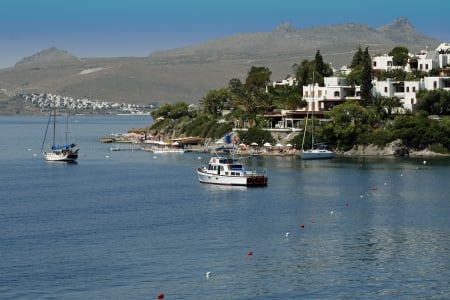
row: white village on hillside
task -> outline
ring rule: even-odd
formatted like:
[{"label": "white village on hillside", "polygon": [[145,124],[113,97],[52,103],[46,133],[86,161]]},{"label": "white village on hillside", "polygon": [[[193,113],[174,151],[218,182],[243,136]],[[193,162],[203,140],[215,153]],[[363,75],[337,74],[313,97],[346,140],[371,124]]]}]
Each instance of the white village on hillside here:
[{"label": "white village on hillside", "polygon": [[[409,59],[405,66],[394,66],[393,57],[386,54],[382,55],[377,55],[372,57],[372,69],[375,71],[390,71],[397,68],[401,68],[406,72],[411,72],[416,70],[421,71],[428,72],[433,69],[442,69],[440,76],[426,76],[420,80],[410,81],[395,81],[391,80],[379,81],[375,78],[372,82],[372,96],[395,97],[399,98],[403,106],[397,109],[396,113],[414,112],[417,102],[416,93],[422,90],[438,90],[440,89],[450,91],[450,43],[442,43],[434,50],[423,50],[416,54],[409,53]],[[334,70],[334,74],[343,74],[340,76],[324,77],[324,86],[320,86],[316,83],[303,86],[303,99],[307,101],[307,106],[299,110],[282,110],[278,116],[270,115],[270,117],[277,120],[275,127],[270,129],[276,131],[297,130],[301,130],[302,121],[307,112],[313,112],[317,115],[323,115],[323,112],[332,110],[335,105],[341,104],[348,100],[361,100],[360,93],[360,86],[355,86],[347,85],[345,75],[350,74],[351,68],[343,67],[339,70]],[[296,77],[290,77],[284,80],[272,82],[273,87],[280,85],[287,85],[291,86],[296,84]]]}]

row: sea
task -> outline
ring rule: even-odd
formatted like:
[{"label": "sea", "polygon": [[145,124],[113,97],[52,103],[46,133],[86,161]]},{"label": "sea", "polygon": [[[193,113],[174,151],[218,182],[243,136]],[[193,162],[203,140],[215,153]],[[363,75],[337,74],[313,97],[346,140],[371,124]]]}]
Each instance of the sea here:
[{"label": "sea", "polygon": [[0,299],[277,299],[450,299],[450,158],[338,158],[321,161],[303,161],[296,157],[252,157],[243,159],[247,168],[258,170],[268,169],[269,186],[260,188],[228,187],[200,184],[196,176],[196,168],[208,162],[209,153],[155,154],[135,149],[126,151],[110,151],[110,145],[100,143],[99,138],[151,125],[150,116],[71,116],[70,131],[80,149],[78,162],[74,164],[46,162],[41,152],[48,116],[0,116]]}]

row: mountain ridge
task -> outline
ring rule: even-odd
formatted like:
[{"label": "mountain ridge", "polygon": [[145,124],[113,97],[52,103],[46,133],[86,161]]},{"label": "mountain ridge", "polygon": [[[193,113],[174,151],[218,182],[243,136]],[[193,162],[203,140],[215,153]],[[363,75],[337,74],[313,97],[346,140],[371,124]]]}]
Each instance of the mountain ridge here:
[{"label": "mountain ridge", "polygon": [[296,30],[290,23],[281,23],[269,32],[241,33],[200,43],[196,45],[151,53],[144,57],[93,58],[79,58],[64,50],[53,47],[39,52],[20,61],[13,67],[0,70],[0,87],[10,95],[26,92],[51,93],[78,98],[87,98],[105,101],[143,104],[150,103],[171,103],[182,101],[189,103],[197,103],[209,90],[226,87],[230,79],[237,78],[244,80],[251,66],[266,66],[272,71],[272,80],[282,79],[293,72],[292,66],[306,59],[310,60],[314,58],[316,51],[320,50],[325,62],[331,62],[335,68],[350,64],[354,52],[360,47],[369,47],[370,53],[386,53],[396,46],[405,46],[412,52],[416,52],[427,47],[435,47],[442,42],[419,33],[407,18],[402,17],[389,24],[378,28],[373,28],[364,24],[348,23],[329,26],[319,26]]}]

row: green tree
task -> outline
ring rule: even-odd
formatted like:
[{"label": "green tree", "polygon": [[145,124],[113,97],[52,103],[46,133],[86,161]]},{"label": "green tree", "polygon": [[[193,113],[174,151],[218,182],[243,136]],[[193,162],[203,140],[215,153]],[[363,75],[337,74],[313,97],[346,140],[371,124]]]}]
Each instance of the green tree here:
[{"label": "green tree", "polygon": [[245,82],[244,86],[244,90],[248,91],[252,91],[260,93],[265,92],[266,87],[270,82],[270,77],[272,73],[267,67],[258,67],[252,66],[248,72]]},{"label": "green tree", "polygon": [[281,85],[283,86],[269,87],[268,91],[270,96],[273,100],[274,107],[294,110],[306,106],[306,101],[303,101],[301,96],[299,93],[297,88],[294,86]]},{"label": "green tree", "polygon": [[180,119],[181,117],[188,116],[189,114],[189,108],[187,103],[183,102],[176,102],[172,107],[170,111],[169,117],[173,119]]},{"label": "green tree", "polygon": [[243,94],[232,97],[230,104],[243,112],[244,122],[247,122],[249,127],[251,127],[255,124],[256,116],[260,113],[272,109],[268,93],[260,93],[254,90],[245,90]]},{"label": "green tree", "polygon": [[380,81],[384,81],[388,79],[395,81],[405,81],[407,74],[408,73],[401,69],[394,69],[390,70],[385,70],[381,71],[379,78]]},{"label": "green tree", "polygon": [[214,115],[219,115],[224,108],[228,102],[231,96],[231,94],[229,90],[224,88],[217,90],[212,90],[208,91],[207,95],[200,100],[200,104],[202,108],[203,112],[208,113]]},{"label": "green tree", "polygon": [[416,107],[418,110],[422,110],[426,111],[430,114],[446,115],[450,114],[450,92],[443,90],[420,90],[417,94],[417,103]]},{"label": "green tree", "polygon": [[246,144],[256,143],[260,146],[261,146],[266,142],[273,143],[276,141],[275,140],[269,132],[260,128],[256,127],[252,127],[247,130],[248,131],[243,131],[239,132],[239,137],[241,141],[244,140]]},{"label": "green tree", "polygon": [[387,115],[389,117],[391,116],[393,111],[398,108],[403,108],[403,104],[399,97],[393,96],[395,97],[382,97],[382,103],[381,101],[382,106],[386,109]]},{"label": "green tree", "polygon": [[370,117],[367,110],[358,103],[354,101],[349,101],[335,107],[330,113],[331,121],[325,124],[324,130],[329,138],[333,138],[332,144],[336,145],[342,149],[348,149],[357,143],[358,135],[368,131],[372,127],[369,123]]},{"label": "green tree", "polygon": [[366,47],[363,56],[361,75],[361,104],[364,106],[370,105],[373,102],[371,101],[372,95],[372,66],[371,59],[369,54],[368,47]]},{"label": "green tree", "polygon": [[299,64],[301,65],[295,64],[292,66],[293,70],[297,80],[300,95],[301,94],[302,96],[303,87],[312,82],[310,80],[312,76],[312,68],[310,62],[307,61],[309,60],[304,60]]},{"label": "green tree", "polygon": [[240,79],[236,78],[231,78],[233,79],[230,79],[228,84],[228,88],[232,96],[233,95],[238,95],[242,94],[243,90],[243,85]]},{"label": "green tree", "polygon": [[359,47],[355,53],[352,59],[352,61],[350,67],[351,68],[353,69],[361,65],[362,65],[363,59],[363,52],[361,48],[361,46],[359,46]]},{"label": "green tree", "polygon": [[400,46],[396,46],[398,47],[394,47],[389,53],[390,56],[393,56],[393,65],[396,66],[405,66],[408,60],[409,56],[409,51],[406,47]]}]

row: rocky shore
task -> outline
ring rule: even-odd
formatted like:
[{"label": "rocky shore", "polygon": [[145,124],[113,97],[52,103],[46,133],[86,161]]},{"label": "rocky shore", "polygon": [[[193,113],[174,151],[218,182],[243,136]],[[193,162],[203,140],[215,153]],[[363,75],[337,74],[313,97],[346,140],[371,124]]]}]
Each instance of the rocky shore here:
[{"label": "rocky shore", "polygon": [[345,151],[338,151],[337,154],[341,156],[366,156],[389,157],[389,156],[396,157],[444,157],[449,155],[442,154],[431,151],[428,149],[418,151],[413,149],[411,149],[404,145],[400,139],[399,139],[388,144],[384,147],[380,147],[375,145],[358,145],[354,146],[351,150]]}]

